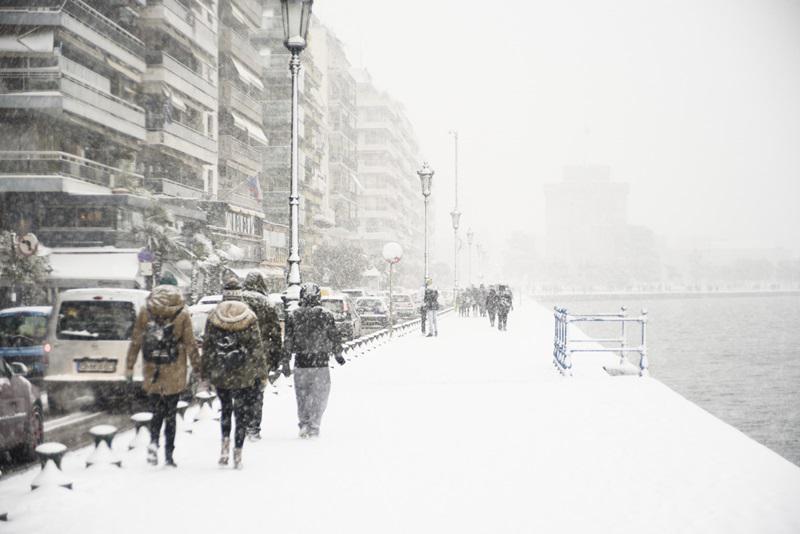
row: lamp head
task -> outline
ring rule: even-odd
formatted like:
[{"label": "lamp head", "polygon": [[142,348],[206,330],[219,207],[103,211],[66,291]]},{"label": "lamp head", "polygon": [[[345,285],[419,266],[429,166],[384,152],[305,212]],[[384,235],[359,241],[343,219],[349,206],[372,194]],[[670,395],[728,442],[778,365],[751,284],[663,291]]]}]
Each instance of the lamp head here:
[{"label": "lamp head", "polygon": [[429,166],[428,162],[423,162],[423,165],[421,169],[416,172],[420,178],[423,196],[427,198],[431,194],[432,180],[434,173],[433,169]]},{"label": "lamp head", "polygon": [[450,213],[452,220],[453,229],[458,231],[461,213],[460,211],[454,210],[454,211]]},{"label": "lamp head", "polygon": [[298,52],[303,50],[307,44],[307,36],[310,23],[313,0],[281,0],[282,13],[284,33],[284,44],[291,52]]}]

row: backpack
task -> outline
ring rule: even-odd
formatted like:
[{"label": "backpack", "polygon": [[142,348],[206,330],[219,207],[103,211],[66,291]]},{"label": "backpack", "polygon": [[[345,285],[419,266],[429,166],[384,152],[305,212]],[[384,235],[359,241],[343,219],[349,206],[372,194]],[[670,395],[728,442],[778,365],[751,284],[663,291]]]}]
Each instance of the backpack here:
[{"label": "backpack", "polygon": [[221,368],[228,372],[242,367],[246,362],[248,355],[247,347],[242,343],[238,332],[228,332],[223,335],[221,335],[214,340],[214,347],[216,356],[221,365]]},{"label": "backpack", "polygon": [[142,348],[143,358],[145,362],[154,363],[158,365],[174,363],[177,359],[178,355],[178,340],[175,336],[174,329],[174,320],[177,314],[170,321],[161,320],[151,317],[148,321],[144,334]]}]

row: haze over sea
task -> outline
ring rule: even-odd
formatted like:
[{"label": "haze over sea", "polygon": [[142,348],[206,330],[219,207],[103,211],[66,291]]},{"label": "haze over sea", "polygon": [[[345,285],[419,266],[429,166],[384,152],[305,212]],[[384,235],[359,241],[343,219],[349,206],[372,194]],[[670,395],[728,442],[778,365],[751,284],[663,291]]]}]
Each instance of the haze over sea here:
[{"label": "haze over sea", "polygon": [[[556,303],[575,313],[600,313],[617,311],[621,305],[626,305],[630,314],[638,313],[644,306],[649,314],[647,343],[651,375],[698,405],[794,463],[800,465],[800,342],[800,296],[743,296],[712,295],[692,298],[681,297],[675,298],[623,297],[600,300],[571,297],[556,301],[549,298],[543,302],[551,307]],[[583,329],[590,335],[601,333],[590,329]]]}]

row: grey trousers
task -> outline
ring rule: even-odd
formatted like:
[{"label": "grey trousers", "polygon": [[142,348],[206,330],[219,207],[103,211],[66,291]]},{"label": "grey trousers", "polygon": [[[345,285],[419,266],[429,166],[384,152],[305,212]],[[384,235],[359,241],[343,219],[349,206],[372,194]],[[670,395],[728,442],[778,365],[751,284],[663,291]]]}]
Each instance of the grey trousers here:
[{"label": "grey trousers", "polygon": [[427,333],[431,335],[438,335],[438,329],[437,310],[427,310]]},{"label": "grey trousers", "polygon": [[319,431],[322,417],[326,409],[331,386],[330,375],[330,370],[327,366],[316,368],[295,368],[293,374],[299,424],[300,429],[304,427],[311,433],[316,435]]}]

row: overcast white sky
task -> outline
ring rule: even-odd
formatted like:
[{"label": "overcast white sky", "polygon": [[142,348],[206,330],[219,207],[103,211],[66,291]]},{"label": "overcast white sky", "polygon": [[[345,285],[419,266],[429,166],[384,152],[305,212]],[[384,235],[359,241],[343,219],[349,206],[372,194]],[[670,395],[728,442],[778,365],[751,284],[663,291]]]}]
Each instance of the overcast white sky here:
[{"label": "overcast white sky", "polygon": [[630,182],[630,222],[649,226],[663,236],[704,236],[730,246],[800,248],[800,0],[574,0],[479,2],[460,0],[316,0],[313,11],[348,44],[353,65],[367,67],[377,84],[405,102],[426,156],[437,171],[433,184],[438,206],[437,233],[451,235],[448,213],[453,205],[452,143],[447,130],[460,130],[460,201],[464,227],[471,226],[485,243],[515,226],[543,234],[543,184],[560,180],[562,166],[575,163],[610,164],[614,180]]}]

